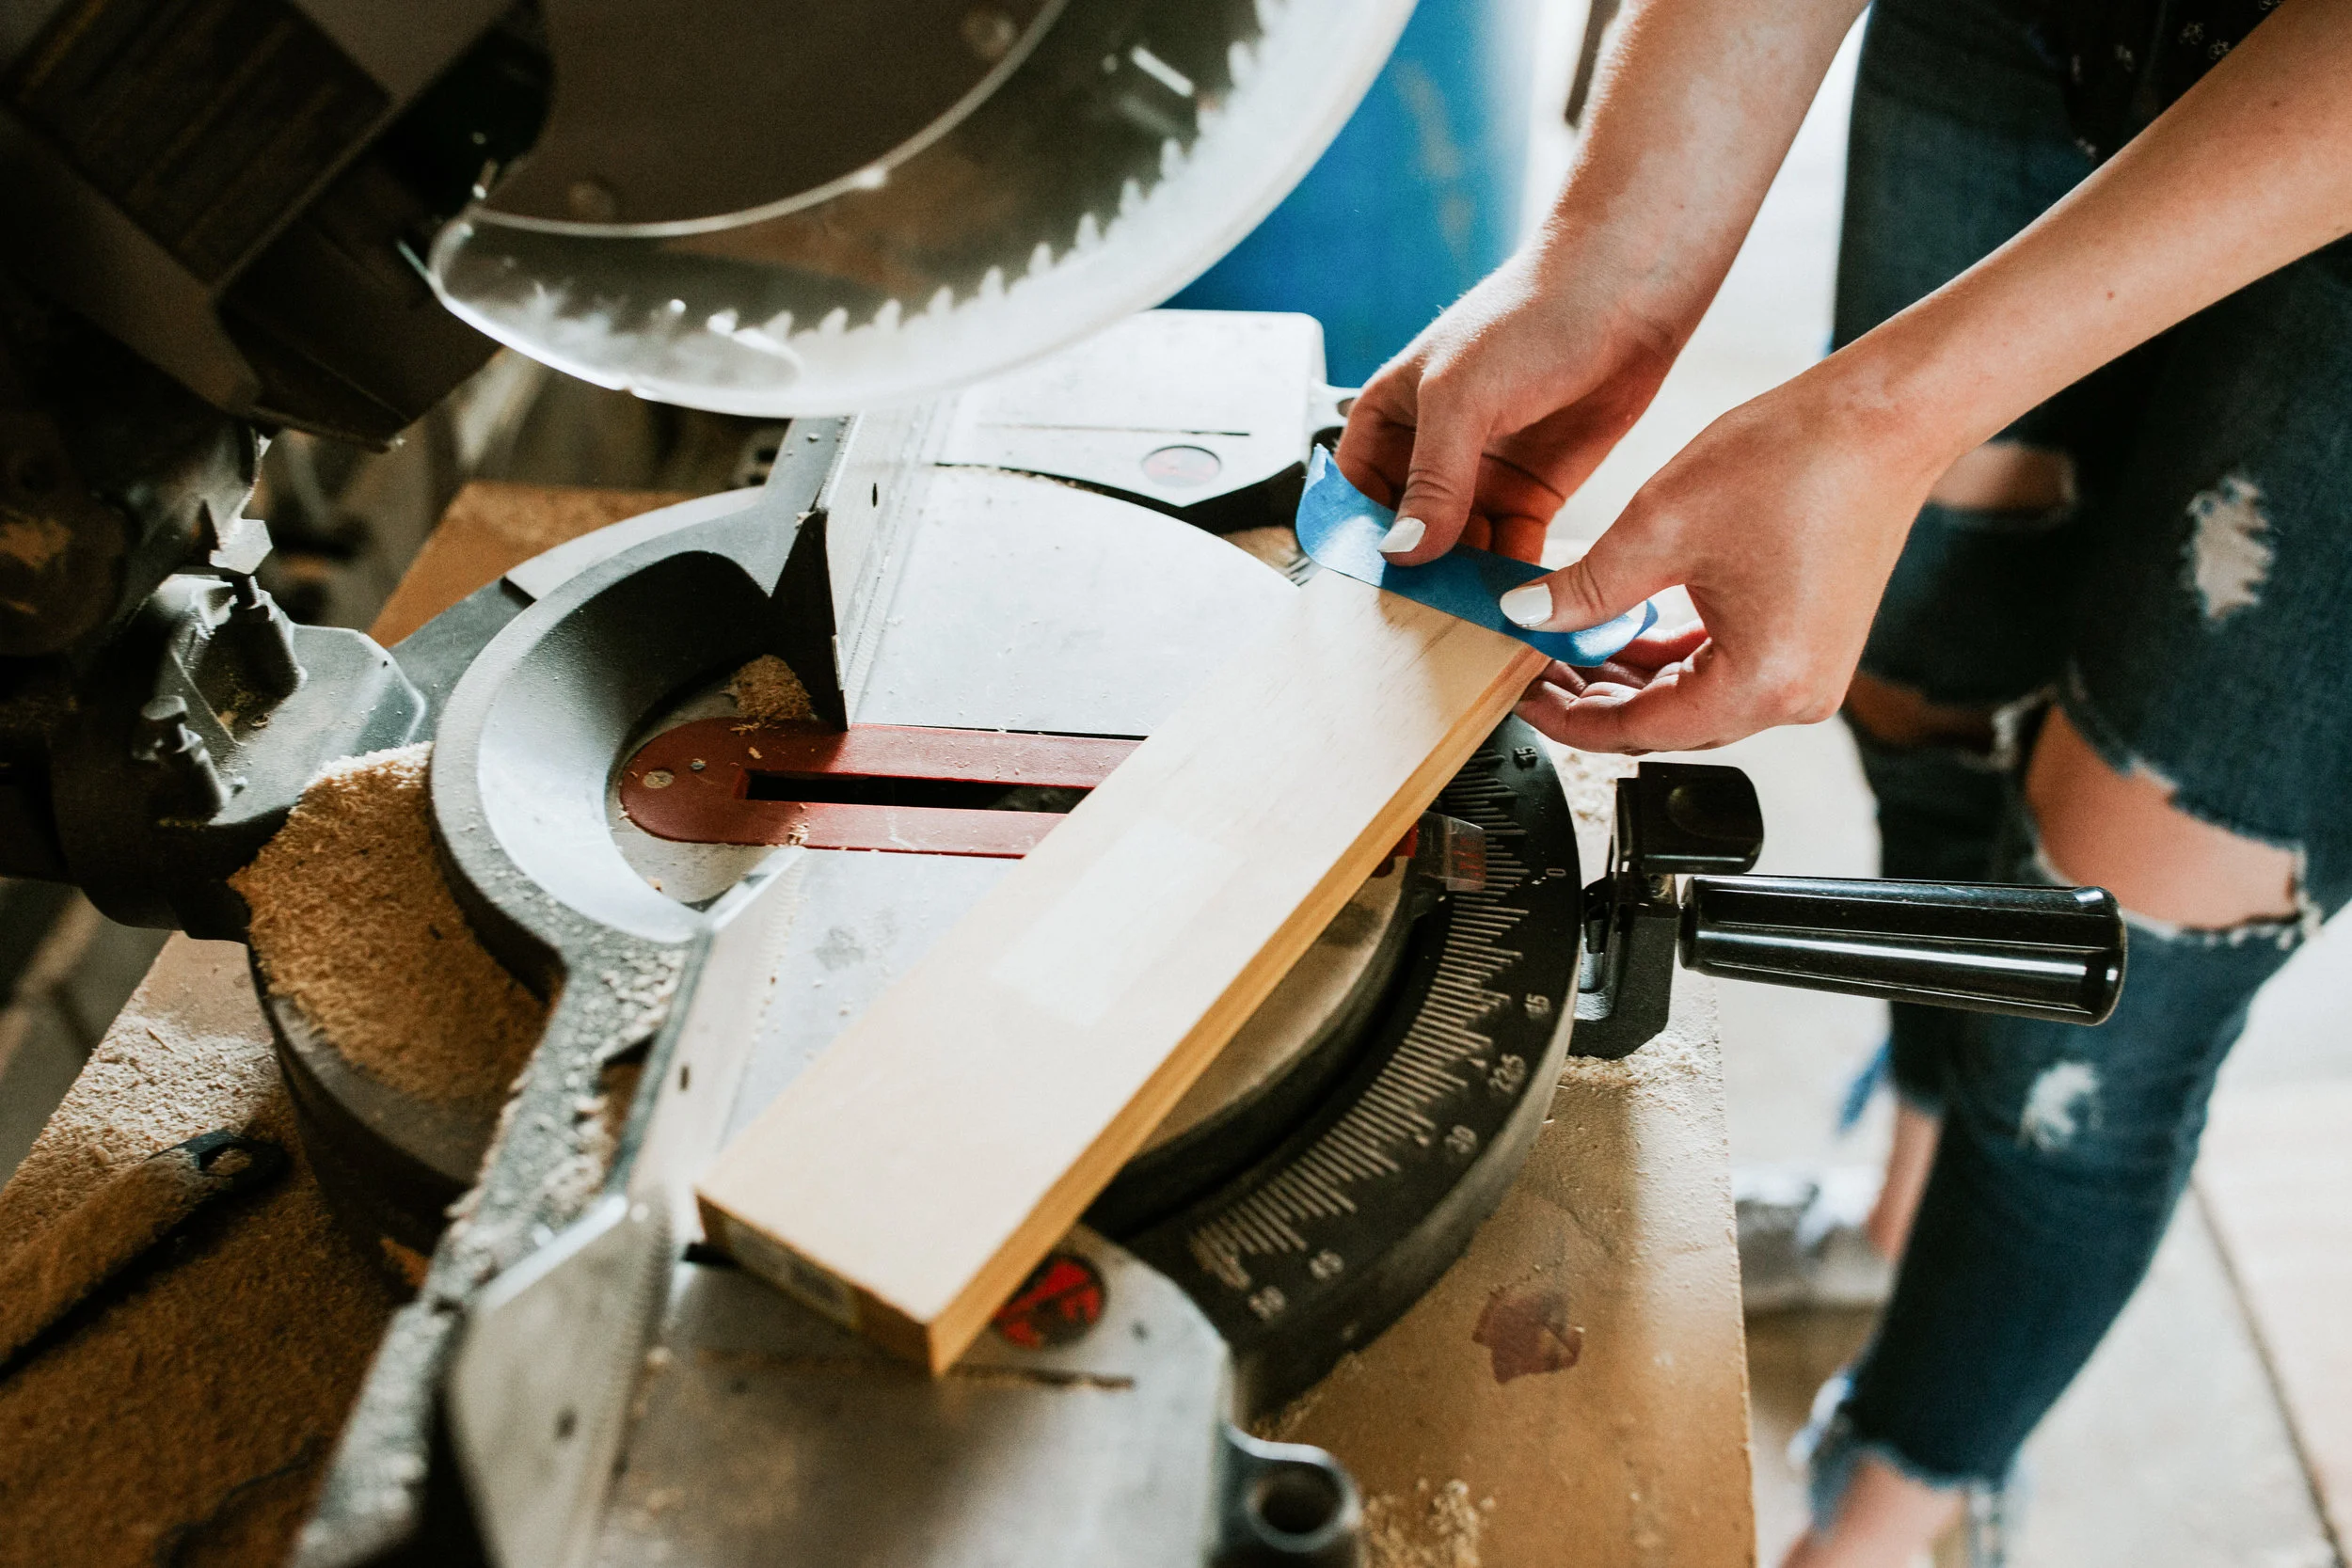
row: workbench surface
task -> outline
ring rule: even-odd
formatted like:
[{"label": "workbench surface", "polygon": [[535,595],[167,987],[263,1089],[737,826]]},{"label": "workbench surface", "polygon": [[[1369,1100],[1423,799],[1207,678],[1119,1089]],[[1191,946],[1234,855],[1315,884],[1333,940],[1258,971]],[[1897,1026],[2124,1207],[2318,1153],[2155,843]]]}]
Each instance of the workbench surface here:
[{"label": "workbench surface", "polygon": [[[1535,1568],[1535,1564],[1724,1566],[1753,1561],[1745,1366],[1721,1068],[1707,982],[1683,975],[1669,1031],[1624,1063],[1571,1061],[1526,1172],[1463,1259],[1399,1323],[1269,1424],[1267,1434],[1327,1446],[1349,1465],[1367,1493],[1372,1568]],[[329,1224],[313,1180],[300,1162],[289,1181],[195,1233],[178,1253],[0,1385],[0,1568],[35,1564],[273,1563],[282,1558],[392,1305],[373,1266]],[[0,1198],[0,1254],[30,1240],[107,1176],[182,1138],[227,1126],[293,1142],[292,1119],[240,949],[174,937]],[[394,601],[400,630],[560,540],[671,497],[501,488],[461,494]],[[1601,772],[1563,758],[1590,853]]]}]

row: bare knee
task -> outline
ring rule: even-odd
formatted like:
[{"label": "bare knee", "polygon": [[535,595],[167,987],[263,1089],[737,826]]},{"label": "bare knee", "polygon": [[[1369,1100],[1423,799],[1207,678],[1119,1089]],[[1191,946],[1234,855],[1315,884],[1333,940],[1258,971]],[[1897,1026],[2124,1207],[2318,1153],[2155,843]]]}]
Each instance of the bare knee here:
[{"label": "bare knee", "polygon": [[1958,509],[2000,512],[2041,512],[2070,506],[2076,498],[2074,460],[2064,451],[1997,438],[1964,453],[1943,474],[1928,496],[1931,502]]},{"label": "bare knee", "polygon": [[1910,689],[1858,672],[1848,688],[1843,712],[1868,737],[1892,746],[1946,745],[1990,752],[1994,739],[1993,708],[1934,703]]},{"label": "bare knee", "polygon": [[1898,1099],[1891,1148],[1880,1194],[1865,1225],[1866,1235],[1876,1251],[1889,1261],[1899,1261],[1929,1178],[1940,1136],[1941,1119]]},{"label": "bare knee", "polygon": [[2244,837],[2193,816],[2172,803],[2172,786],[2145,772],[2119,773],[2095,752],[2062,712],[2053,711],[2044,724],[2027,769],[2025,794],[2039,827],[2043,851],[2053,869],[2068,879],[2108,888],[2127,911],[2181,927],[2216,929],[2258,920],[2296,917],[2297,863],[2292,851]]}]

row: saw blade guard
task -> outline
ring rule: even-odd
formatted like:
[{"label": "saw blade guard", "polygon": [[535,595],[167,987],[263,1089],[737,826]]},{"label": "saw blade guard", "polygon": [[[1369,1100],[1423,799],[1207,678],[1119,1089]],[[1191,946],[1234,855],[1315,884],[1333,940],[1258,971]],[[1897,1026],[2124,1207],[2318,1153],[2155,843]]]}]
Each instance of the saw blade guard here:
[{"label": "saw blade guard", "polygon": [[[810,156],[803,127],[858,113],[859,83],[838,78],[799,102],[749,93],[745,118],[722,131],[709,105],[728,102],[724,75],[792,55],[803,7],[749,8],[721,51],[704,38],[683,47],[722,79],[697,93],[687,142],[675,123],[653,140],[618,134],[655,111],[618,88],[610,117],[570,107],[617,48],[615,30],[590,25],[610,5],[576,0],[548,8],[558,94],[548,134],[526,164],[440,232],[428,260],[433,285],[450,309],[493,338],[571,375],[665,403],[761,417],[846,413],[922,399],[1039,356],[1169,295],[1232,246],[1306,174],[1375,77],[1411,8],[1411,0],[1050,0],[1044,5],[942,11],[928,43],[999,55],[973,78],[937,72],[933,117],[884,152],[834,134],[832,161]],[[648,147],[656,157],[690,162],[719,147],[736,169],[691,198],[645,174]],[[886,61],[899,43],[877,26],[863,48]],[[695,201],[736,203],[726,212],[694,214]]]}]

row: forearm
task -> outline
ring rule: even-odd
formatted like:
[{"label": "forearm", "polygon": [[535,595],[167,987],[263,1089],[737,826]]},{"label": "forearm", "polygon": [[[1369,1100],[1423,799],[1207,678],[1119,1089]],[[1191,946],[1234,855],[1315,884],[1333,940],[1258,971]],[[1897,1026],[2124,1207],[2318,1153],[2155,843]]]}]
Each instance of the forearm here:
[{"label": "forearm", "polygon": [[1823,363],[1855,415],[1909,445],[1934,472],[2081,376],[2235,290],[2352,230],[2352,0],[2289,0],[2148,130],[1998,252]]},{"label": "forearm", "polygon": [[1571,172],[1543,230],[1541,245],[1577,273],[1606,269],[1624,307],[1651,323],[1678,348],[1722,281],[1862,0],[1629,0],[1618,23],[1619,36],[1602,65]]}]

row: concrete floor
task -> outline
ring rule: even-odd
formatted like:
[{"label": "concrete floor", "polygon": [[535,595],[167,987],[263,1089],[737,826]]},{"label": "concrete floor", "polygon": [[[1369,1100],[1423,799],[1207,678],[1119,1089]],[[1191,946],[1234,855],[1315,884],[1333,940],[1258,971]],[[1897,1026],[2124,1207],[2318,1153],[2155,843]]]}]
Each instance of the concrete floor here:
[{"label": "concrete floor", "polygon": [[[2186,1568],[2227,1563],[2266,1568],[2321,1568],[2335,1561],[2238,1298],[2198,1202],[2185,1202],[2150,1277],[2106,1343],[2027,1448],[2031,1493],[2012,1560],[2021,1568]],[[1603,530],[1644,481],[1717,415],[1801,370],[1825,348],[1856,39],[1848,41],[1718,299],[1648,413],[1563,514],[1553,543],[1565,554]],[[1840,1138],[1834,1120],[1846,1083],[1881,1037],[1883,1009],[1858,1000],[1729,984],[1721,988],[1733,1154],[1740,1163],[1876,1163],[1885,1147],[1887,1110],[1883,1101],[1854,1132]],[[1835,723],[1771,732],[1708,756],[1748,768],[1763,800],[1771,837],[1759,870],[1869,876],[1877,852],[1868,797],[1844,730]],[[1762,1316],[1749,1323],[1759,1552],[1772,1563],[1804,1524],[1803,1481],[1785,1452],[1820,1382],[1855,1354],[1869,1330],[1867,1312]],[[2263,997],[2223,1085],[2352,1076],[2352,931],[2341,921],[2297,957]],[[1566,166],[1570,135],[1542,117],[1530,190],[1548,196]],[[1555,6],[1538,69],[1564,83],[1582,8]]]}]

